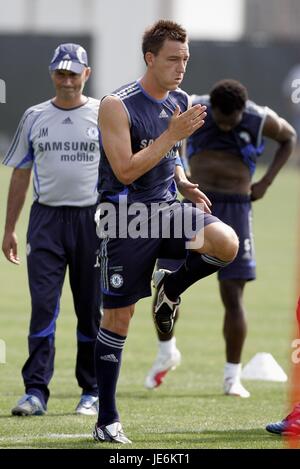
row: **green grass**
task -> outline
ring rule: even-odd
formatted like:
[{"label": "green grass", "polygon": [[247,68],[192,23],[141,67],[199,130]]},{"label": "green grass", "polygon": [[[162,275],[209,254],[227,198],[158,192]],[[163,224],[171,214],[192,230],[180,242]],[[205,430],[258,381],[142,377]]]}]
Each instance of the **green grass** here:
[{"label": "green grass", "polygon": [[[215,278],[209,278],[192,287],[184,296],[181,318],[177,328],[177,343],[183,355],[183,363],[176,371],[169,374],[164,385],[153,393],[143,389],[144,376],[156,355],[156,340],[150,316],[150,299],[145,299],[138,304],[126,346],[118,389],[118,402],[126,434],[133,440],[132,448],[282,448],[281,440],[266,433],[264,429],[265,424],[283,417],[288,408],[288,386],[281,383],[250,381],[244,383],[251,393],[251,398],[244,400],[222,396],[222,378],[224,359],[224,345],[221,333],[223,314]],[[31,418],[12,418],[9,411],[24,391],[20,371],[27,354],[27,340],[30,306],[26,275],[25,248],[24,241],[30,201],[29,199],[18,226],[22,263],[19,267],[9,264],[1,255],[0,264],[0,338],[6,342],[7,362],[0,365],[0,448],[100,448],[92,441],[90,434],[95,418],[74,416],[74,410],[80,394],[74,375],[75,349],[75,320],[69,286],[66,280],[57,331],[57,348],[55,374],[51,384],[51,395],[47,416]],[[258,264],[258,279],[247,286],[245,298],[249,317],[249,332],[244,351],[244,364],[257,352],[270,352],[285,370],[289,374],[295,298],[296,242],[299,173],[293,168],[283,171],[265,199],[254,204],[256,248]],[[0,168],[1,223],[4,223],[5,202],[10,173],[7,168]]]}]

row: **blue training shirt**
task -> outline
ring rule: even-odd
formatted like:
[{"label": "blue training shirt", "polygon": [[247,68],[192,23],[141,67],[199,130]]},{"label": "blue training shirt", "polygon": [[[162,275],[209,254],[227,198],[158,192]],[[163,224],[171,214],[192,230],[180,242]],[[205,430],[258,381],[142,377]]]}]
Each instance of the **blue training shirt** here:
[{"label": "blue training shirt", "polygon": [[194,155],[206,150],[218,150],[238,155],[249,169],[251,175],[255,172],[257,157],[262,154],[264,147],[264,143],[262,137],[262,131],[268,108],[260,106],[251,101],[247,101],[245,109],[240,123],[235,128],[228,132],[222,131],[217,125],[213,119],[212,115],[209,95],[200,96],[192,95],[192,104],[202,104],[207,106],[207,115],[204,126],[189,137],[187,143],[187,156],[189,160]]},{"label": "blue training shirt", "polygon": [[[178,104],[182,112],[187,111],[189,99],[187,93],[180,89],[170,91],[164,100],[157,100],[147,94],[137,80],[116,90],[113,95],[118,97],[121,101],[127,114],[129,123],[132,149],[133,154],[152,144],[167,128],[176,106]],[[100,137],[101,155],[101,164],[99,168],[99,180],[98,189],[100,196],[100,201],[108,200],[118,203],[120,195],[126,195],[128,203],[141,202],[148,204],[152,202],[171,202],[176,199],[176,185],[174,179],[175,165],[179,163],[179,148],[183,142],[178,142],[160,161],[156,166],[127,186],[121,183],[114,174],[106,155]]]}]

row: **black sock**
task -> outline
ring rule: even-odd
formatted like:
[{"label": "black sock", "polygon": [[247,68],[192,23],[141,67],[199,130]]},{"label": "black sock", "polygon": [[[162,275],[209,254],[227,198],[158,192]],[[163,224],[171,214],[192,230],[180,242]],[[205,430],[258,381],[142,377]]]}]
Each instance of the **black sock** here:
[{"label": "black sock", "polygon": [[223,261],[207,254],[200,254],[190,250],[187,255],[186,260],[179,268],[179,269],[167,276],[164,285],[165,292],[169,300],[176,301],[180,294],[197,281],[208,276],[229,264],[229,262]]},{"label": "black sock", "polygon": [[99,392],[99,406],[98,425],[107,425],[119,421],[119,416],[116,405],[116,397],[115,399],[116,390],[121,364],[122,353],[126,338],[126,336],[122,336],[107,330],[100,327],[95,348],[95,363],[97,380]]}]

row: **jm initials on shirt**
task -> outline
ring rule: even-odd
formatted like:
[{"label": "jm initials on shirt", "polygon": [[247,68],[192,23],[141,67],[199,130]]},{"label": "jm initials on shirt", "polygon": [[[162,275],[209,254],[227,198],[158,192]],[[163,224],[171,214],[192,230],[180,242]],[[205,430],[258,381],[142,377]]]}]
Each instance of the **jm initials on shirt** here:
[{"label": "jm initials on shirt", "polygon": [[38,138],[45,137],[49,136],[48,135],[48,127],[44,128],[45,127],[39,129],[39,133]]}]

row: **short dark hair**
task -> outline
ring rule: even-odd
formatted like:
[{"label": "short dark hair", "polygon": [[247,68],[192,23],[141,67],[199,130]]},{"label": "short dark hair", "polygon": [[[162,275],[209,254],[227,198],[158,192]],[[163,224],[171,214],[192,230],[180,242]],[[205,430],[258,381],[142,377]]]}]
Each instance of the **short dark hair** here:
[{"label": "short dark hair", "polygon": [[246,102],[248,98],[248,93],[246,87],[236,80],[230,79],[225,79],[216,83],[213,87],[210,93],[210,100],[212,108],[218,108],[224,115],[229,115],[236,111],[244,110]]},{"label": "short dark hair", "polygon": [[166,20],[160,20],[151,26],[144,32],[142,44],[142,48],[144,59],[147,52],[151,52],[155,55],[157,55],[159,51],[163,46],[165,40],[169,40],[178,41],[183,43],[187,42],[187,33],[185,29],[180,25],[172,21]]}]

